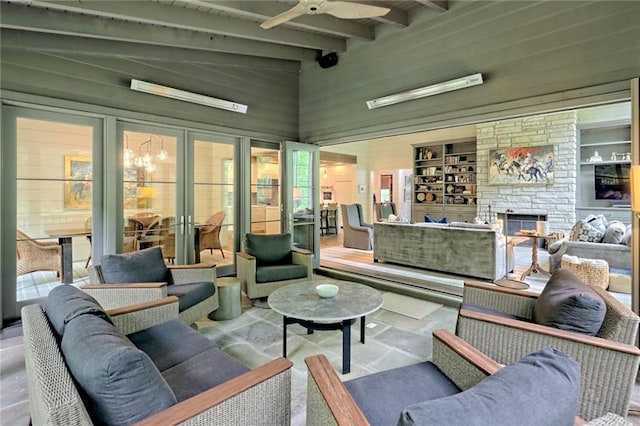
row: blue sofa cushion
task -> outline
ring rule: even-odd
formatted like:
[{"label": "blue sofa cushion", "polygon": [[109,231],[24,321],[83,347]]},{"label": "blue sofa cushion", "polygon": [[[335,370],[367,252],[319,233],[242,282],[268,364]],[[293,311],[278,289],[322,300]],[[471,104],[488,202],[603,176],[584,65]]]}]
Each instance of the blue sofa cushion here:
[{"label": "blue sofa cushion", "polygon": [[164,262],[162,255],[162,251],[160,246],[155,246],[150,248],[128,253],[103,255],[101,261],[101,271],[104,282],[109,283],[156,282],[167,282],[168,278],[168,270]]},{"label": "blue sofa cushion", "polygon": [[291,243],[291,234],[287,233],[279,234],[258,234],[246,233],[244,242],[245,252],[256,258],[256,266],[262,266],[288,264],[292,264]]},{"label": "blue sofa cushion", "polygon": [[247,372],[251,370],[241,363],[217,348],[213,347],[190,358],[162,372],[163,376],[180,402]]},{"label": "blue sofa cushion", "polygon": [[596,335],[602,326],[606,313],[606,305],[602,298],[590,287],[584,283],[568,269],[558,269],[553,274],[536,301],[533,310],[533,319],[536,323],[569,331],[579,332],[590,335]]},{"label": "blue sofa cushion", "polygon": [[199,282],[177,285],[175,284],[167,286],[167,294],[170,296],[177,296],[179,299],[179,311],[181,312],[193,306],[214,295],[215,291],[215,286],[213,282],[208,282]]},{"label": "blue sofa cushion", "polygon": [[446,216],[439,219],[435,219],[433,218],[429,215],[425,215],[424,218],[424,222],[429,223],[440,223],[444,224],[448,223],[447,217]]},{"label": "blue sofa cushion", "polygon": [[263,283],[286,280],[302,278],[307,277],[307,270],[306,266],[302,265],[290,264],[292,265],[286,265],[264,266],[256,268],[256,283]]},{"label": "blue sofa cushion", "polygon": [[431,362],[425,362],[380,372],[358,378],[345,382],[346,387],[369,422],[373,425],[396,425],[399,413],[402,408],[424,400],[440,398],[459,393],[460,389]]},{"label": "blue sofa cushion", "polygon": [[545,348],[525,357],[518,361],[505,367],[464,392],[437,400],[433,399],[404,407],[397,425],[402,426],[416,425],[481,426],[491,425],[496,426],[538,426],[542,425],[573,426],[577,412],[580,389],[580,368],[577,362],[567,355],[550,348]]},{"label": "blue sofa cushion", "polygon": [[96,423],[114,425],[128,425],[174,405],[177,401],[171,389],[151,360],[144,352],[138,349],[110,323],[99,317],[91,315],[84,315],[73,320],[67,324],[61,345],[66,363],[74,378],[84,393],[90,408],[90,412]]},{"label": "blue sofa cushion", "polygon": [[128,339],[138,348],[147,354],[156,366],[161,372],[178,364],[198,354],[216,346],[205,337],[194,330],[179,319],[174,319],[131,334],[127,335]]},{"label": "blue sofa cushion", "polygon": [[105,311],[93,297],[81,290],[71,285],[60,285],[50,291],[44,303],[44,309],[49,320],[59,337],[63,336],[66,324],[81,315],[90,314],[103,318],[106,321],[111,322],[111,319]]}]

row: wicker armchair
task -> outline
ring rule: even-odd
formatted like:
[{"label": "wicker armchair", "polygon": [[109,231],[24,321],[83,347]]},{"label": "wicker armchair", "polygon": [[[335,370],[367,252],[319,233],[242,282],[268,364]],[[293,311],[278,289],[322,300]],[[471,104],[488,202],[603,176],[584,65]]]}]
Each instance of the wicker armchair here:
[{"label": "wicker armchair", "polygon": [[[304,358],[308,369],[307,382],[307,426],[353,425],[370,425],[367,415],[375,417],[375,411],[381,410],[399,414],[408,400],[417,398],[405,390],[416,382],[429,383],[429,389],[433,388],[435,383],[429,375],[429,370],[414,368],[419,365],[412,365],[375,373],[369,376],[380,376],[378,382],[372,380],[366,383],[372,388],[370,397],[375,403],[365,396],[364,407],[356,401],[363,398],[363,386],[359,390],[340,378],[331,364],[323,354]],[[497,373],[503,366],[466,342],[446,330],[436,330],[433,334],[433,347],[432,364],[462,391],[469,390],[488,376]],[[602,417],[585,424],[582,418],[575,416],[574,426],[626,426],[630,424],[615,414],[608,413]],[[488,412],[478,409],[477,416],[491,416],[492,420],[482,424],[517,424],[508,420],[492,410]],[[551,418],[549,410],[555,410],[555,406],[547,401],[546,411],[542,410],[537,413],[539,424],[544,424],[542,418]],[[526,404],[539,408],[535,400],[529,400]],[[412,419],[411,424],[422,424],[419,419]],[[364,376],[351,381],[355,382],[368,377]],[[480,424],[476,416],[472,424]],[[507,406],[511,402],[506,400],[502,402]],[[526,424],[533,424],[532,419],[527,420]],[[540,395],[534,390],[530,395]],[[503,381],[500,386],[509,386]],[[452,420],[456,424],[462,424],[458,421]],[[351,392],[356,389],[356,396]],[[389,392],[388,399],[384,392]],[[381,421],[376,417],[375,422]]]},{"label": "wicker armchair", "polygon": [[[536,294],[503,288],[488,284],[465,282],[463,294],[463,305],[458,314],[457,335],[500,363],[510,363],[533,351],[547,346],[551,346],[570,355],[580,363],[582,374],[582,386],[578,416],[590,420],[610,412],[626,417],[633,387],[640,362],[640,350],[633,345],[638,328],[639,317],[602,289],[592,287],[605,301],[607,312],[601,329],[596,337],[490,313],[487,309],[526,319],[531,319],[534,305],[537,298]],[[481,306],[485,312],[464,308],[465,304]]]},{"label": "wicker armchair", "polygon": [[16,243],[17,263],[17,274],[18,276],[37,271],[55,271],[61,282],[63,281],[62,264],[62,247],[56,242],[43,242],[34,240],[24,233],[16,229],[17,237]]},{"label": "wicker armchair", "polygon": [[212,255],[214,249],[220,250],[222,257],[225,258],[225,256],[219,237],[223,222],[225,217],[225,212],[219,211],[210,217],[206,222],[207,226],[204,226],[199,229],[199,245],[200,250],[209,249]]},{"label": "wicker armchair", "polygon": [[[144,282],[106,283],[102,271],[102,265],[91,265],[88,270],[91,284],[81,286],[81,288],[96,299],[106,310],[137,303],[160,299],[172,293],[184,295],[194,283],[212,282],[217,287],[216,265],[207,265],[196,264],[192,265],[168,265],[168,272],[170,276],[166,279],[171,282]],[[191,324],[219,308],[219,297],[217,289],[213,295],[202,300],[190,307],[180,310],[179,317],[187,324]],[[156,247],[146,250],[158,250]]]},{"label": "wicker armchair", "polygon": [[159,237],[159,243],[162,247],[163,257],[172,263],[175,262],[175,230],[176,220],[174,216],[171,216],[162,218],[157,229],[157,233]]}]

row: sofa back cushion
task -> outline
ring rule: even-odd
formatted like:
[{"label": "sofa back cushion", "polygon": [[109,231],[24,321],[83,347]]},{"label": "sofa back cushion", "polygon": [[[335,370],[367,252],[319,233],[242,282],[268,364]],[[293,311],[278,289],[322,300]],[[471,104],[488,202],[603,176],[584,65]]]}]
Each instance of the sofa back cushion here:
[{"label": "sofa back cushion", "polygon": [[86,397],[89,410],[96,423],[114,425],[129,425],[174,405],[177,401],[175,395],[151,360],[145,353],[138,349],[111,324],[98,316],[84,315],[67,323],[61,345],[67,366]]},{"label": "sofa back cushion", "polygon": [[555,271],[536,301],[533,310],[533,319],[536,323],[569,331],[573,331],[592,335],[596,335],[603,323],[607,310],[605,302],[592,288],[585,284],[568,269],[559,269]]},{"label": "sofa back cushion", "polygon": [[169,274],[162,255],[162,250],[160,246],[155,246],[150,248],[128,253],[103,255],[101,261],[101,274],[105,283],[122,283],[145,282],[166,282]]},{"label": "sofa back cushion", "polygon": [[581,381],[580,368],[577,362],[565,354],[550,348],[544,348],[512,364],[506,366],[469,389],[455,395],[410,405],[402,411],[398,426],[419,425],[448,425],[537,426],[542,425],[573,426],[577,412]]},{"label": "sofa back cushion", "polygon": [[244,242],[245,252],[256,258],[257,266],[263,266],[283,264],[292,264],[291,243],[291,234],[287,233],[277,234],[258,234],[246,233]]},{"label": "sofa back cushion", "polygon": [[83,291],[71,285],[60,285],[51,290],[44,302],[43,306],[46,314],[51,324],[59,337],[63,336],[66,324],[79,316],[88,314],[97,316],[111,323],[111,319],[108,315],[95,299]]}]

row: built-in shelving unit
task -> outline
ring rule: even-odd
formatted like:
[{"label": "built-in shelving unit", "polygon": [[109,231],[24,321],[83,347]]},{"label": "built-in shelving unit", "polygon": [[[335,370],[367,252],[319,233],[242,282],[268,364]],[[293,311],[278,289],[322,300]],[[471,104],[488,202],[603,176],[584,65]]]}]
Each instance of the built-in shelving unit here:
[{"label": "built-in shelving unit", "polygon": [[414,182],[413,205],[413,221],[418,222],[424,221],[424,216],[428,215],[437,220],[445,216],[451,221],[472,221],[476,215],[477,196],[476,183],[476,143],[475,139],[453,143],[420,145],[414,146]]},{"label": "built-in shelving unit", "polygon": [[578,188],[576,214],[577,218],[583,218],[590,214],[602,214],[609,220],[619,220],[625,223],[630,223],[631,213],[630,209],[629,170],[631,163],[631,148],[630,123],[626,120],[582,125],[579,129],[578,171]]}]

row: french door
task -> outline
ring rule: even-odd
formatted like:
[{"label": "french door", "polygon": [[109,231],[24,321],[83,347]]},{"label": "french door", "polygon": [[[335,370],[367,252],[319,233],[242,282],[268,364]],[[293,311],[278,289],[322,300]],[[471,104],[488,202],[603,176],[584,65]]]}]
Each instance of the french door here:
[{"label": "french door", "polygon": [[293,234],[293,247],[310,251],[315,254],[314,259],[314,267],[318,267],[320,250],[319,241],[320,237],[319,170],[319,148],[313,145],[291,142],[284,142],[284,149],[285,155],[284,172],[286,183],[285,210],[287,218],[286,223],[286,230]]},{"label": "french door", "polygon": [[17,317],[21,307],[47,295],[51,289],[61,284],[80,284],[87,280],[87,261],[90,257],[92,244],[91,232],[92,222],[101,223],[91,212],[102,209],[100,193],[101,181],[102,119],[7,106],[2,108],[2,179],[2,254],[0,264],[2,287],[2,318]]}]

